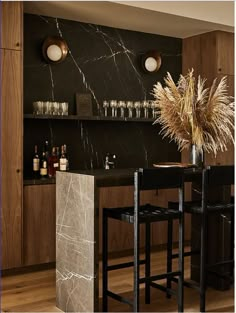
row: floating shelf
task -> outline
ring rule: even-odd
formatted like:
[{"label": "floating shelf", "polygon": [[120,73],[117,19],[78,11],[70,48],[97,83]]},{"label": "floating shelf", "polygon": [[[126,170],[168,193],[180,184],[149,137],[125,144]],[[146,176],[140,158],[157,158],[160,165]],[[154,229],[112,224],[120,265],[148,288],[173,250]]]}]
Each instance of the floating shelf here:
[{"label": "floating shelf", "polygon": [[75,120],[94,121],[110,121],[135,122],[147,122],[151,123],[154,122],[155,119],[151,118],[132,118],[124,117],[126,118],[116,117],[94,116],[87,116],[69,115],[65,116],[57,115],[40,115],[28,114],[24,114],[24,118],[27,119],[44,119],[52,120],[56,119],[63,120]]}]

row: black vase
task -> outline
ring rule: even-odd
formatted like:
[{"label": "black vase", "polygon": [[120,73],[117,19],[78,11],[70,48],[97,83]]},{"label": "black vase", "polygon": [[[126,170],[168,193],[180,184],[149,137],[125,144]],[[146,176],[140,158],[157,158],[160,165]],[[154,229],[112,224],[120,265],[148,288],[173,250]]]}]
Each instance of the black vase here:
[{"label": "black vase", "polygon": [[190,156],[190,163],[196,166],[196,167],[200,167],[200,168],[204,167],[204,152],[202,148],[197,150],[196,145],[192,144],[194,145],[191,145]]}]

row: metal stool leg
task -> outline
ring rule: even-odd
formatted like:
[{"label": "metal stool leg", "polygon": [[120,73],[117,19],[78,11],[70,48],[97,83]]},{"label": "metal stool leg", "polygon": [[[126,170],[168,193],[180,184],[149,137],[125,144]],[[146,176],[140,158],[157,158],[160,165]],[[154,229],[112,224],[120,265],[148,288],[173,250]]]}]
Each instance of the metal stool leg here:
[{"label": "metal stool leg", "polygon": [[[173,220],[168,220],[168,230],[167,247],[167,272],[171,272],[172,270],[172,250],[173,226]],[[171,288],[172,284],[171,283],[171,278],[167,278],[167,288]],[[167,291],[166,297],[167,295],[167,298],[171,298],[171,296]]]},{"label": "metal stool leg", "polygon": [[[150,223],[146,223],[146,238],[145,255],[146,262],[145,265],[145,277],[150,277],[150,261],[151,263],[150,256]],[[145,284],[145,302],[146,304],[150,304],[150,284],[151,283],[147,282]]]},{"label": "metal stool leg", "polygon": [[180,218],[179,219],[179,260],[179,267],[180,275],[178,281],[178,312],[183,312],[184,310],[184,302],[183,304],[184,298],[184,292],[183,288],[184,288],[183,284],[184,280],[184,215],[182,211],[182,214]]},{"label": "metal stool leg", "polygon": [[107,295],[108,283],[108,273],[107,269],[108,263],[108,242],[107,238],[108,230],[108,219],[105,209],[103,212],[103,228],[102,239],[103,245],[102,270],[103,270],[102,281],[103,297],[102,308],[103,312],[107,312],[108,308],[108,299]]},{"label": "metal stool leg", "polygon": [[[231,246],[230,257],[232,261],[234,258],[234,209],[231,214],[231,244],[230,242]],[[234,261],[231,266],[231,277],[234,277]]]},{"label": "metal stool leg", "polygon": [[205,306],[206,288],[206,251],[207,243],[206,245],[207,239],[207,219],[206,214],[203,213],[201,219],[202,217],[201,226],[201,239],[200,258],[200,312],[205,312]]}]

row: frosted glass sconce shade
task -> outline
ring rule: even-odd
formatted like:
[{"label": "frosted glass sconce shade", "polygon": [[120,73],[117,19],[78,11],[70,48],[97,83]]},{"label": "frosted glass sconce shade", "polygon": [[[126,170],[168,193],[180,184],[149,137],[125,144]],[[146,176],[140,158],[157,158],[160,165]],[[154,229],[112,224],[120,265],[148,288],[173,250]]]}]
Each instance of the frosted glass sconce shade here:
[{"label": "frosted glass sconce shade", "polygon": [[60,37],[47,37],[44,42],[42,48],[43,55],[45,59],[48,63],[59,63],[63,61],[66,57],[68,53],[68,48],[67,44],[64,39],[63,39]]}]

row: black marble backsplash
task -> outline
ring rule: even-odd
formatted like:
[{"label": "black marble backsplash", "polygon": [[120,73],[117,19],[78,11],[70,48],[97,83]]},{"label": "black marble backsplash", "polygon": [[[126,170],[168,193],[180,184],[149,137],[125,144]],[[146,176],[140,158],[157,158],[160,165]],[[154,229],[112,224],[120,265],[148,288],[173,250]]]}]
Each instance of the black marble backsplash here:
[{"label": "black marble backsplash", "polygon": [[[69,102],[69,114],[75,114],[75,93],[90,93],[92,97],[93,111],[95,115],[100,113],[103,100],[135,100],[152,99],[151,90],[157,81],[163,82],[163,78],[168,71],[176,81],[181,73],[182,61],[182,39],[175,38],[107,27],[36,15],[24,14],[24,113],[32,113],[32,102],[37,101],[48,101]],[[34,144],[38,144],[41,148],[47,138],[51,145],[67,144],[70,157],[70,169],[79,169],[101,168],[104,164],[104,159],[107,152],[117,154],[117,167],[122,168],[144,166],[151,166],[153,162],[164,161],[180,161],[180,155],[175,144],[161,138],[158,125],[153,126],[151,122],[130,122],[55,120],[24,120],[24,170],[25,176],[30,176],[32,164],[32,156]],[[69,47],[69,54],[63,63],[50,65],[45,62],[42,56],[41,48],[44,40],[48,36],[61,36],[66,40]],[[145,73],[141,67],[141,57],[145,52],[156,49],[161,53],[162,63],[160,70],[152,74]]]}]

